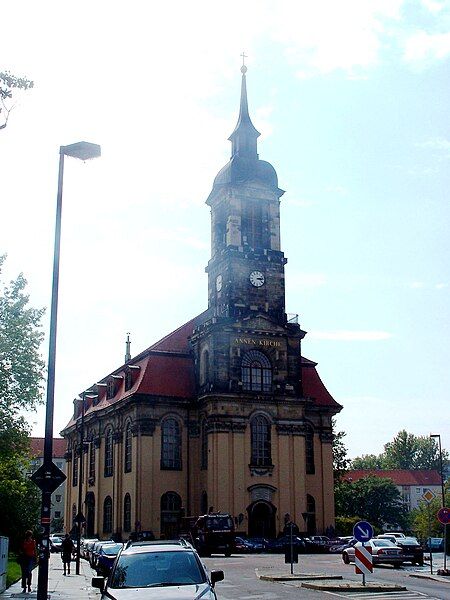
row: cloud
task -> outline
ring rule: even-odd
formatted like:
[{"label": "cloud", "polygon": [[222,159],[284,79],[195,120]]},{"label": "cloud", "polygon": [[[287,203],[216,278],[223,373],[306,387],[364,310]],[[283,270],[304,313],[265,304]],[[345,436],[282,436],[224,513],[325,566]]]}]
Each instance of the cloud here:
[{"label": "cloud", "polygon": [[446,288],[449,287],[449,283],[445,282],[430,283],[426,283],[421,281],[414,281],[409,284],[410,289],[432,289],[441,290]]},{"label": "cloud", "polygon": [[435,283],[435,288],[439,290],[442,289],[444,289],[450,286],[449,285],[448,283],[437,283],[436,285]]},{"label": "cloud", "polygon": [[308,336],[313,339],[339,341],[379,341],[388,339],[392,337],[391,333],[383,331],[359,331],[341,330],[319,331],[313,331],[315,330],[309,332]]},{"label": "cloud", "polygon": [[450,158],[450,140],[442,138],[435,138],[424,141],[416,143],[415,146],[421,148],[429,149],[434,151],[435,155],[439,156],[440,155],[445,157],[443,158]]},{"label": "cloud", "polygon": [[424,63],[444,59],[450,55],[450,33],[428,33],[424,31],[419,31],[405,38],[403,53],[403,57],[406,62],[420,62]]},{"label": "cloud", "polygon": [[409,285],[410,288],[415,289],[421,289],[425,287],[425,286],[424,282],[418,281],[414,281],[416,282],[411,282]]}]

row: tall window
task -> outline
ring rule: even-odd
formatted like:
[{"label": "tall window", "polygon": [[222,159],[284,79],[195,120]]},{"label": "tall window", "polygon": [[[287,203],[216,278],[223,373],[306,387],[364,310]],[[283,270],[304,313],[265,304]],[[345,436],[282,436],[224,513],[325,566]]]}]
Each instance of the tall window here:
[{"label": "tall window", "polygon": [[271,455],[271,425],[267,418],[261,415],[258,415],[251,420],[251,464],[255,466],[269,466],[272,464]]},{"label": "tall window", "polygon": [[262,207],[260,202],[249,202],[245,204],[242,216],[242,225],[243,241],[244,245],[247,244],[253,248],[263,248],[263,235],[262,212]]},{"label": "tall window", "polygon": [[133,385],[133,378],[132,371],[133,370],[129,369],[125,372],[125,391],[127,391],[131,389]]},{"label": "tall window", "polygon": [[124,508],[123,523],[123,527],[125,532],[130,532],[131,530],[131,499],[130,494],[127,493],[124,498]]},{"label": "tall window", "polygon": [[129,422],[126,427],[125,434],[124,462],[124,472],[131,472],[132,468],[132,432],[131,425]]},{"label": "tall window", "polygon": [[161,468],[166,469],[181,470],[181,431],[180,426],[177,420],[173,418],[167,418],[162,423],[161,427],[162,431],[161,444]]},{"label": "tall window", "polygon": [[113,442],[112,429],[108,429],[105,436],[105,447],[104,476],[109,477],[113,475]]},{"label": "tall window", "polygon": [[180,517],[181,503],[181,498],[176,492],[167,492],[161,496],[161,532],[165,537],[167,539],[172,539],[178,536],[179,521]]},{"label": "tall window", "polygon": [[206,424],[206,419],[203,419],[201,426],[201,469],[207,469],[208,465],[208,438]]},{"label": "tall window", "polygon": [[78,448],[74,447],[73,453],[72,474],[72,485],[77,487],[78,483],[78,471],[79,463],[78,452]]},{"label": "tall window", "polygon": [[89,448],[89,478],[95,479],[95,445],[93,439],[90,443]]},{"label": "tall window", "polygon": [[205,385],[209,380],[209,367],[210,363],[209,354],[208,350],[205,349],[201,354],[200,365],[200,385]]},{"label": "tall window", "polygon": [[75,525],[75,521],[77,513],[77,508],[76,504],[73,504],[72,507],[72,524]]},{"label": "tall window", "polygon": [[272,385],[272,369],[270,361],[265,354],[255,350],[251,350],[244,355],[242,359],[242,376],[243,390],[250,391],[259,391],[270,392]]},{"label": "tall window", "polygon": [[306,426],[305,443],[306,468],[306,474],[315,474],[314,447],[314,431],[311,425],[307,424]]},{"label": "tall window", "polygon": [[107,496],[104,501],[103,512],[103,533],[112,533],[113,525],[113,513],[112,500],[110,496]]}]

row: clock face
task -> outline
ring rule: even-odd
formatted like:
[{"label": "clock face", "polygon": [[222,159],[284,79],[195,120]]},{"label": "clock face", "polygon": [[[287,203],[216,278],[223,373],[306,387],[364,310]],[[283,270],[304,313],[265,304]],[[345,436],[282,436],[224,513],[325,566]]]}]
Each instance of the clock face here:
[{"label": "clock face", "polygon": [[249,279],[251,284],[256,287],[260,287],[264,285],[265,281],[265,278],[263,273],[259,271],[252,271],[250,274]]},{"label": "clock face", "polygon": [[221,274],[219,274],[216,278],[216,288],[217,292],[221,291],[222,287],[223,280]]}]

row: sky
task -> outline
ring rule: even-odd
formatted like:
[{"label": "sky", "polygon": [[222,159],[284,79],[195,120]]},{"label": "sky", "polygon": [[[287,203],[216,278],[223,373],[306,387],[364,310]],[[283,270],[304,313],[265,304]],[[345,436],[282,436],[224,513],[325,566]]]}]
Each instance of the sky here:
[{"label": "sky", "polygon": [[[85,140],[102,145],[102,158],[87,162],[65,159],[54,430],[57,434],[69,420],[77,394],[124,363],[126,332],[130,332],[133,356],[207,308],[207,277],[204,270],[210,256],[210,214],[205,202],[217,172],[229,160],[231,147],[227,140],[238,118],[241,54],[245,51],[250,115],[260,134],[258,155],[276,167],[280,187],[286,191],[281,201],[282,248],[289,261],[286,267],[286,308],[308,333],[303,342],[303,355],[318,362],[318,372],[331,394],[344,407],[337,419],[350,457],[379,452],[402,428],[416,435],[441,434],[443,447],[450,449],[450,271],[449,267],[450,65],[450,1],[430,0],[258,0],[145,2],[18,0],[3,7],[0,43],[0,70],[31,78],[36,87],[19,95],[6,129],[0,130],[0,252],[9,254],[2,278],[9,280],[24,272],[33,307],[50,307],[51,279],[59,146]],[[44,436],[44,409],[28,416],[34,436]],[[48,329],[49,309],[43,325]]]}]

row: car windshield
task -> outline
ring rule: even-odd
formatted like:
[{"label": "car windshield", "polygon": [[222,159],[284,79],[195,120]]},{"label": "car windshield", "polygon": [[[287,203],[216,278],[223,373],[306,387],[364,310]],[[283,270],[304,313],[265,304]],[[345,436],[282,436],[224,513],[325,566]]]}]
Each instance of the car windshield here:
[{"label": "car windshield", "polygon": [[110,555],[116,555],[120,550],[123,546],[124,545],[119,543],[117,544],[104,546],[101,550],[103,554]]},{"label": "car windshield", "polygon": [[233,520],[229,517],[208,517],[206,522],[208,529],[225,530],[231,530],[233,527]]},{"label": "car windshield", "polygon": [[408,538],[399,539],[398,542],[399,544],[406,545],[419,545],[418,541],[416,538],[412,537],[406,537]]},{"label": "car windshield", "polygon": [[391,547],[396,545],[391,542],[391,541],[384,539],[376,539],[378,540],[373,540],[370,542],[374,544],[373,545],[380,547],[380,546],[385,547]]},{"label": "car windshield", "polygon": [[62,539],[58,537],[52,537],[51,540],[53,543],[61,543],[62,541]]},{"label": "car windshield", "polygon": [[193,552],[187,551],[160,551],[128,554],[122,554],[113,573],[109,588],[133,588],[200,584],[207,580]]}]

